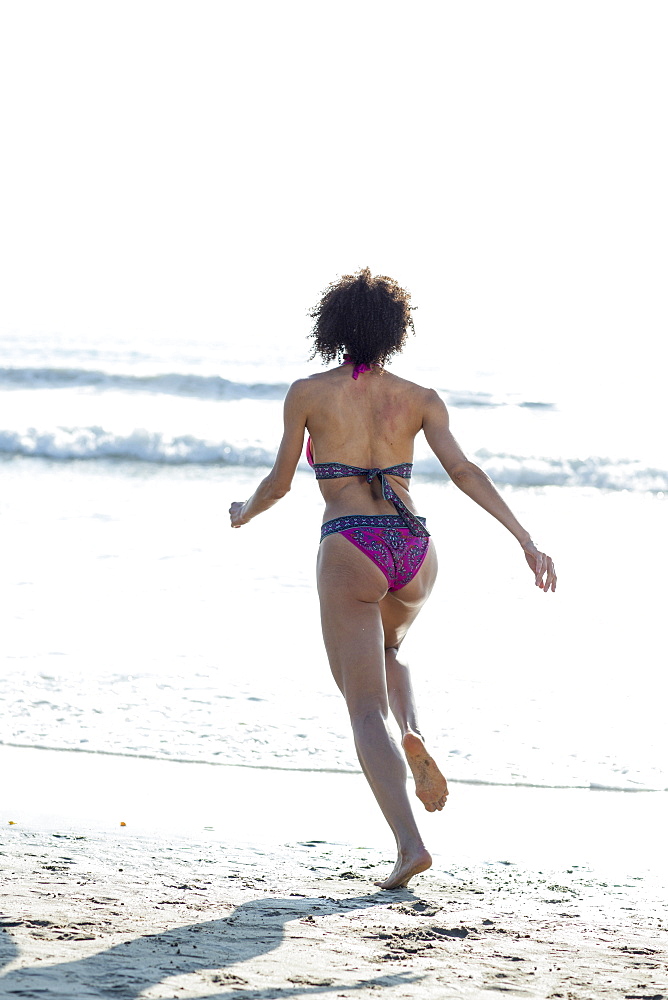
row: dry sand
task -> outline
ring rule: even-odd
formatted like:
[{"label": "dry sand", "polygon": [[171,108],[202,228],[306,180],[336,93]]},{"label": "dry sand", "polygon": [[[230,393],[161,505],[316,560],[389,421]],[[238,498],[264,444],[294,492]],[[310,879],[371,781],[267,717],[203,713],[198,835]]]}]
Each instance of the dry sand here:
[{"label": "dry sand", "polygon": [[585,868],[537,872],[502,863],[437,868],[413,880],[413,890],[379,891],[372,882],[387,872],[389,859],[376,850],[312,842],[274,847],[139,836],[120,828],[117,833],[65,833],[11,827],[3,830],[0,953],[0,996],[39,998],[198,998],[357,997],[474,998],[496,993],[547,998],[668,998],[666,903],[638,879],[607,885]]},{"label": "dry sand", "polygon": [[420,813],[428,844],[434,851],[435,867],[412,881],[410,890],[380,891],[373,884],[393,867],[388,834],[361,775],[295,774],[0,747],[0,996],[46,1000],[183,998],[245,1000],[286,997],[480,998],[490,994],[589,1000],[595,997],[668,998],[665,842],[667,796],[455,785],[443,814]]}]

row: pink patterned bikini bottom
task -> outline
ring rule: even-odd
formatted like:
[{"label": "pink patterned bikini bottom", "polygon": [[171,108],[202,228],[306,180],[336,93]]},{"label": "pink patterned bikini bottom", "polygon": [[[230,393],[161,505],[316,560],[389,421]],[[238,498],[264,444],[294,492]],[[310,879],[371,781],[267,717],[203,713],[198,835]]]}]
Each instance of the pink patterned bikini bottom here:
[{"label": "pink patterned bikini bottom", "polygon": [[[417,536],[407,527],[404,519],[398,515],[349,515],[324,522],[321,531],[321,540],[331,534],[338,533],[343,535],[383,571],[388,582],[388,590],[393,591],[401,589],[415,577],[426,557],[429,544],[429,536]],[[417,517],[419,521],[426,527],[425,518]]]}]

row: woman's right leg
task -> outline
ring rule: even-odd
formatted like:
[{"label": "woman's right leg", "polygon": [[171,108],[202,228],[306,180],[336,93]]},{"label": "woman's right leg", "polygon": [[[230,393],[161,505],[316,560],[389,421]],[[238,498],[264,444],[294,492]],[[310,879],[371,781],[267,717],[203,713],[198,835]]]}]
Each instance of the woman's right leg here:
[{"label": "woman's right leg", "polygon": [[430,866],[431,858],[424,845],[416,825],[406,787],[406,769],[403,757],[387,727],[388,703],[385,672],[384,635],[378,603],[387,591],[387,582],[379,568],[341,535],[332,535],[323,540],[318,558],[318,587],[321,605],[323,635],[333,675],[346,700],[360,763],[378,803],[395,836],[397,847],[397,862],[389,878],[380,884],[385,889],[405,885],[412,876]]},{"label": "woman's right leg", "polygon": [[388,593],[380,603],[384,634],[386,677],[389,705],[401,731],[402,746],[416,784],[416,794],[429,812],[442,809],[448,796],[447,781],[426,749],[423,737],[419,727],[415,702],[408,665],[398,659],[398,650],[410,626],[427,600],[436,579],[437,567],[436,553],[432,542],[422,567],[414,579],[400,590]]}]

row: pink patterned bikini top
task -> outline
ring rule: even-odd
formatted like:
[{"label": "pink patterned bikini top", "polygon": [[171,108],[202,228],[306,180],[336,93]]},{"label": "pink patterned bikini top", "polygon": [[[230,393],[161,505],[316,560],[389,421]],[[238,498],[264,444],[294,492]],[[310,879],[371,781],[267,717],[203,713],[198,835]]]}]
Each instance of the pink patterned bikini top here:
[{"label": "pink patterned bikini top", "polygon": [[[304,453],[307,461],[314,471],[317,480],[364,476],[370,485],[376,477],[380,480],[383,497],[394,506],[398,514],[415,536],[429,537],[429,533],[422,522],[407,507],[386,479],[386,475],[395,475],[409,480],[412,472],[412,463],[404,463],[383,469],[375,468],[363,468],[337,463],[314,463],[312,440],[309,435]],[[352,378],[356,380],[360,373],[371,370],[372,365],[364,363],[353,366]],[[354,364],[346,353],[343,364]]]}]

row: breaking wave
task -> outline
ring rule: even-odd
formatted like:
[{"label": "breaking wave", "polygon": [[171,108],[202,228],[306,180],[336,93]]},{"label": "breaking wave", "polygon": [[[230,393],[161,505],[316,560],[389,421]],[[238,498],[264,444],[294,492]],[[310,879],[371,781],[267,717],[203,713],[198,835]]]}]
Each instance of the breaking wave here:
[{"label": "breaking wave", "polygon": [[[163,432],[137,429],[129,433],[116,433],[99,426],[83,427],[59,427],[49,430],[0,430],[0,455],[50,458],[63,461],[113,459],[171,465],[225,465],[259,467],[272,465],[275,455],[274,449],[259,445],[237,444],[223,440],[204,439],[192,434],[172,435]],[[668,470],[649,466],[639,461],[592,456],[582,458],[525,456],[479,450],[474,459],[497,484],[519,487],[557,486],[640,492],[668,492]],[[415,461],[414,474],[446,478],[446,474],[435,458]]]},{"label": "breaking wave", "polygon": [[79,428],[60,427],[50,431],[41,431],[31,428],[24,432],[0,431],[0,453],[53,459],[65,461],[72,460],[119,459],[170,465],[181,464],[218,464],[248,466],[264,466],[273,464],[274,453],[259,446],[236,447],[224,441],[208,441],[189,434],[173,436],[164,433],[137,429],[128,434],[113,433],[98,426]]}]

